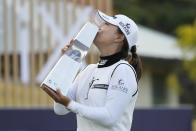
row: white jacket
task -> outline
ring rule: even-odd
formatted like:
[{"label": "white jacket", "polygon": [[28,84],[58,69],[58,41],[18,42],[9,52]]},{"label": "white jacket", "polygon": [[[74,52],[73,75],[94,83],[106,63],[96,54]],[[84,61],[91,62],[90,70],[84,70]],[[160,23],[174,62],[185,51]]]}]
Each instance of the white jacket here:
[{"label": "white jacket", "polygon": [[135,104],[137,97],[138,91],[136,78],[136,74],[134,68],[124,60],[121,60],[116,63],[108,67],[101,68],[97,68],[97,64],[92,64],[86,67],[84,70],[80,72],[69,91],[67,96],[72,100],[69,105],[67,110],[65,106],[64,106],[55,102],[54,105],[54,110],[56,114],[60,115],[64,115],[71,111],[77,114],[77,131],[130,131],[132,122],[132,118]]}]

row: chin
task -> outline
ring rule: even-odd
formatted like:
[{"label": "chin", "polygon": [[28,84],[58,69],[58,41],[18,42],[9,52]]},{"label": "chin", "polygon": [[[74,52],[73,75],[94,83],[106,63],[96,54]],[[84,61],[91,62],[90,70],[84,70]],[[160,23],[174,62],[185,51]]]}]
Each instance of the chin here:
[{"label": "chin", "polygon": [[95,45],[98,45],[99,41],[99,38],[96,36],[93,42]]},{"label": "chin", "polygon": [[94,44],[97,48],[98,44],[96,41],[93,41]]},{"label": "chin", "polygon": [[103,44],[102,37],[101,38],[99,34],[97,34],[93,42],[96,47],[99,48],[99,46]]},{"label": "chin", "polygon": [[99,49],[99,42],[96,40],[93,41],[93,42],[95,46]]}]

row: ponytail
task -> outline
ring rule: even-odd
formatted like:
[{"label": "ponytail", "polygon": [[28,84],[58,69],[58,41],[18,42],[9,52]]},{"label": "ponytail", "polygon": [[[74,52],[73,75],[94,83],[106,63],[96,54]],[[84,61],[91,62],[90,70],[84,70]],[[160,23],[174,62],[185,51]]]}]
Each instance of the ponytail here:
[{"label": "ponytail", "polygon": [[[140,79],[142,74],[142,65],[141,58],[140,58],[138,54],[137,56],[136,50],[136,46],[132,46],[131,50],[130,51],[127,49],[129,49],[128,43],[126,39],[123,40],[123,45],[121,49],[121,53],[123,58],[128,58],[129,57],[129,59],[126,61],[130,62],[128,63],[133,66],[136,72],[137,76],[137,81],[138,83]],[[120,29],[119,27],[117,31],[119,34],[123,34],[121,30]],[[130,58],[128,55],[129,51],[130,53],[131,51],[131,55]]]},{"label": "ponytail", "polygon": [[132,47],[130,51],[131,52],[131,56],[129,60],[128,59],[129,64],[131,64],[134,68],[136,72],[137,76],[137,81],[139,81],[141,77],[142,73],[142,65],[141,58],[137,55],[136,50],[136,46],[135,45],[133,46]]}]

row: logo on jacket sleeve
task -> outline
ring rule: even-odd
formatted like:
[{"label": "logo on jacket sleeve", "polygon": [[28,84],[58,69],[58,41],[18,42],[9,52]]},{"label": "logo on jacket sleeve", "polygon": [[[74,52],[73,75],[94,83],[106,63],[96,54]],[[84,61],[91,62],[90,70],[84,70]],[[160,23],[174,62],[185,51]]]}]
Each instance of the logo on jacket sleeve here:
[{"label": "logo on jacket sleeve", "polygon": [[112,85],[111,89],[118,90],[125,93],[128,93],[128,88],[126,88],[125,83],[123,79],[119,79],[116,85]]}]

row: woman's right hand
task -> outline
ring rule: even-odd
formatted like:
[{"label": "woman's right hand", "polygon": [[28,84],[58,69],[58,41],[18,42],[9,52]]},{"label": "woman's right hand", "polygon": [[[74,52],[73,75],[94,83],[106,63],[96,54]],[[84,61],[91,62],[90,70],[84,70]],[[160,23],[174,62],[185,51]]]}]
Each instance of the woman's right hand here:
[{"label": "woman's right hand", "polygon": [[43,90],[44,91],[56,102],[61,104],[67,107],[69,104],[71,100],[70,101],[69,97],[65,96],[61,93],[60,89],[57,89],[56,92],[51,89],[51,88],[44,84],[43,84],[40,86]]},{"label": "woman's right hand", "polygon": [[73,39],[68,43],[70,44],[67,44],[63,49],[62,47],[61,51],[63,55],[67,50],[73,43],[74,40]]}]

